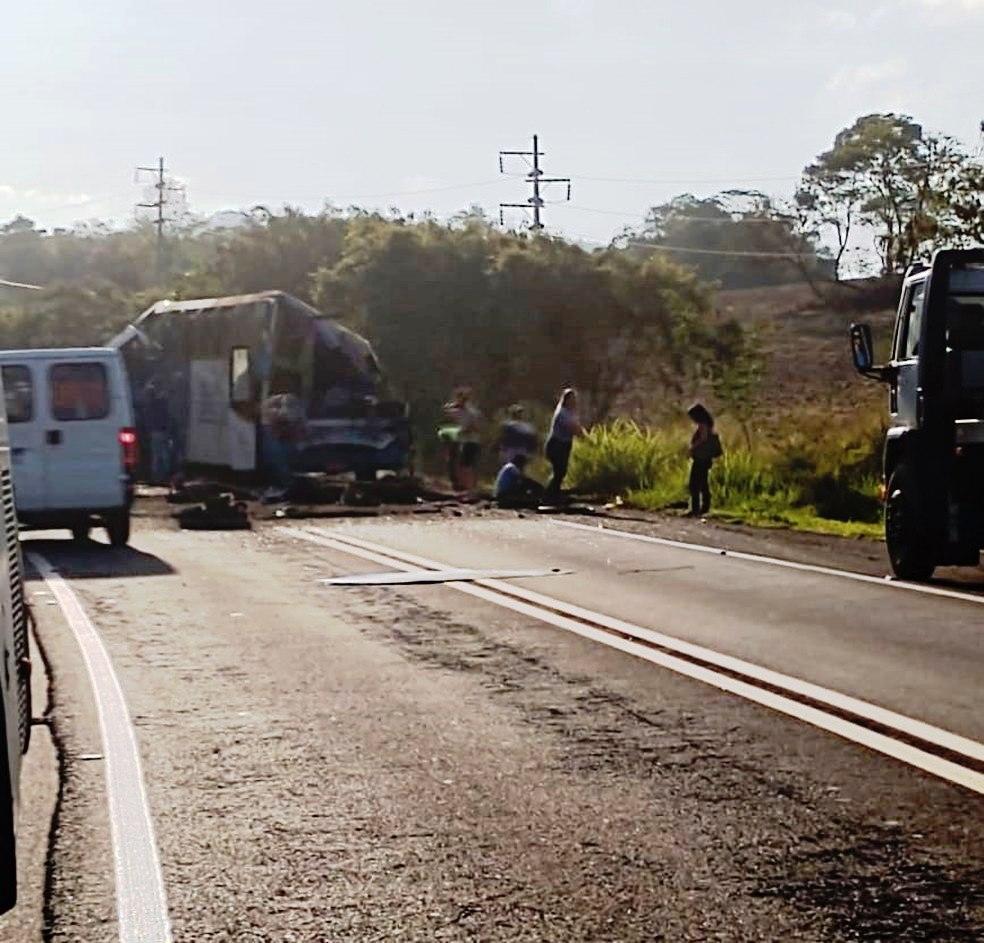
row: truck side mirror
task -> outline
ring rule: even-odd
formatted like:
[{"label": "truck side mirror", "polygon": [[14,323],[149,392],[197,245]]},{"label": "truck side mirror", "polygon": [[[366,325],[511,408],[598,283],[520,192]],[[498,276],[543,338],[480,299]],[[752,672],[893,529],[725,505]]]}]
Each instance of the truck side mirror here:
[{"label": "truck side mirror", "polygon": [[855,323],[850,325],[850,337],[853,361],[855,369],[862,375],[869,376],[874,366],[873,344],[870,326],[865,323]]}]

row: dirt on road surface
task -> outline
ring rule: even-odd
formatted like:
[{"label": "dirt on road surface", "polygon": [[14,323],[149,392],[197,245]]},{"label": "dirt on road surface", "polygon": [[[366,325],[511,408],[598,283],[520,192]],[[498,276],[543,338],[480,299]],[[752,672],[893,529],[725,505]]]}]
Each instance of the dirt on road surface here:
[{"label": "dirt on road surface", "polygon": [[[984,937],[984,825],[979,796],[788,717],[445,586],[324,587],[318,579],[384,567],[300,538],[275,520],[247,532],[182,532],[157,514],[139,520],[131,549],[38,536],[24,543],[59,569],[104,641],[126,696],[139,747],[176,941],[572,940],[975,940]],[[775,667],[816,668],[818,683],[839,681],[902,711],[933,701],[936,721],[975,739],[979,693],[963,683],[984,660],[984,637],[973,630],[979,608],[958,600],[915,600],[909,630],[897,635],[874,612],[886,590],[762,567],[565,529],[547,520],[497,513],[316,524],[456,565],[555,565],[571,575],[521,581],[523,585],[669,631]],[[44,940],[95,943],[119,939],[99,731],[90,684],[61,610],[38,580],[31,595],[52,673],[54,728],[63,756],[61,799],[48,854],[47,886],[27,890],[46,920]],[[628,530],[768,554],[773,546],[741,530],[645,519],[616,522]],[[846,562],[827,538],[792,538],[781,555],[823,565]],[[881,577],[885,568],[877,544],[844,541],[850,567]],[[938,667],[921,646],[938,611],[949,623]],[[34,943],[41,930],[0,920],[2,939]],[[867,665],[884,662],[881,688],[868,683]]]}]

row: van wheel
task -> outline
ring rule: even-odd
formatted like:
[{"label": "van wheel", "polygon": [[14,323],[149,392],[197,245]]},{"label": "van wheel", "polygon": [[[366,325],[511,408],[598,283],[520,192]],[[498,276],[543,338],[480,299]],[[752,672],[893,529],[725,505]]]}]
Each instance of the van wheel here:
[{"label": "van wheel", "polygon": [[13,798],[11,786],[10,761],[7,751],[8,744],[4,714],[0,704],[0,914],[10,910],[15,906],[17,898],[17,877]]},{"label": "van wheel", "polygon": [[885,510],[885,531],[887,548],[893,572],[899,579],[921,582],[930,580],[936,565],[933,554],[931,539],[925,524],[913,470],[903,463],[896,468],[889,480]]},{"label": "van wheel", "polygon": [[79,542],[86,541],[89,537],[91,526],[88,522],[72,525],[71,530],[72,536],[74,541]]},{"label": "van wheel", "polygon": [[127,546],[130,536],[130,514],[128,510],[122,510],[106,516],[104,520],[104,526],[112,546],[117,547]]}]

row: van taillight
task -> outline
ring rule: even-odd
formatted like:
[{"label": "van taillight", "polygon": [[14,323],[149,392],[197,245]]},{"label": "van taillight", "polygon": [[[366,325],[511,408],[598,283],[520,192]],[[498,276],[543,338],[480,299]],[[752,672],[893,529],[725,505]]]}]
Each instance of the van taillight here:
[{"label": "van taillight", "polygon": [[126,470],[131,473],[135,471],[137,467],[139,459],[138,439],[137,434],[135,429],[128,427],[119,429],[118,439],[121,446],[123,464]]}]

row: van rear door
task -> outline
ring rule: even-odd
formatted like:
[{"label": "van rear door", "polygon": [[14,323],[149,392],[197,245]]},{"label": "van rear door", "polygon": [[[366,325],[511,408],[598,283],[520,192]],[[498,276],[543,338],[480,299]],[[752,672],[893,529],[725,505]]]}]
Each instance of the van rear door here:
[{"label": "van rear door", "polygon": [[46,506],[46,497],[43,429],[46,417],[43,393],[43,368],[35,362],[26,361],[22,363],[4,363],[0,368],[5,398],[10,442],[16,506],[19,512],[42,509]]},{"label": "van rear door", "polygon": [[113,388],[122,382],[122,373],[110,359],[51,360],[47,368],[48,413],[44,425],[45,473],[48,507],[55,509],[106,509],[122,507],[125,503],[125,480],[119,436],[121,427],[130,424],[118,414],[123,391]]}]

